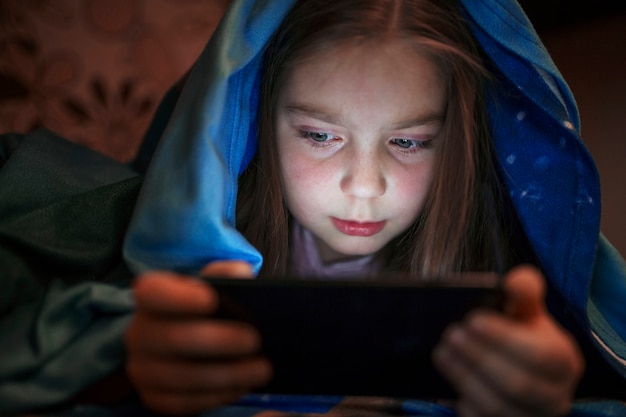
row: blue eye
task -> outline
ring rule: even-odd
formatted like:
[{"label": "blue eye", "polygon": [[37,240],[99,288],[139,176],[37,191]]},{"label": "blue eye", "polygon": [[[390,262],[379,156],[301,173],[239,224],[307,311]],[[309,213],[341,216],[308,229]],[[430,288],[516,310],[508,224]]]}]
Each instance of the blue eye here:
[{"label": "blue eye", "polygon": [[307,131],[303,131],[300,133],[302,137],[311,139],[312,140],[316,142],[326,142],[335,138],[337,137],[333,134],[322,132]]},{"label": "blue eye", "polygon": [[417,141],[406,139],[393,139],[392,142],[402,148],[407,149],[412,147],[417,146]]},{"label": "blue eye", "polygon": [[423,140],[407,139],[398,138],[394,139],[391,139],[391,143],[392,143],[400,148],[405,149],[413,149],[417,150],[424,149],[431,149],[433,144],[431,140]]},{"label": "blue eye", "polygon": [[432,148],[432,140],[418,140],[402,138],[393,138],[390,142],[404,152],[418,152],[422,150]]}]

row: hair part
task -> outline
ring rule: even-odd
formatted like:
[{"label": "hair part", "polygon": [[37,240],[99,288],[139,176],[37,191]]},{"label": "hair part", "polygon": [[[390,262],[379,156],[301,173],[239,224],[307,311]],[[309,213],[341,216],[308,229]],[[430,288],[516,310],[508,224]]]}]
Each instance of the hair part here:
[{"label": "hair part", "polygon": [[483,100],[485,80],[489,77],[478,47],[456,2],[449,0],[299,0],[289,13],[267,47],[264,58],[258,117],[259,151],[241,178],[238,200],[237,225],[244,235],[265,256],[261,275],[282,275],[287,272],[289,259],[289,215],[283,199],[274,126],[274,112],[279,92],[293,68],[304,58],[344,41],[373,41],[380,42],[410,40],[418,52],[427,54],[445,76],[447,84],[447,103],[445,120],[440,135],[432,183],[422,210],[416,222],[401,236],[390,243],[389,269],[406,272],[424,279],[442,277],[455,272],[471,270],[502,270],[507,266],[503,249],[506,238],[502,222],[498,217],[499,187]]}]

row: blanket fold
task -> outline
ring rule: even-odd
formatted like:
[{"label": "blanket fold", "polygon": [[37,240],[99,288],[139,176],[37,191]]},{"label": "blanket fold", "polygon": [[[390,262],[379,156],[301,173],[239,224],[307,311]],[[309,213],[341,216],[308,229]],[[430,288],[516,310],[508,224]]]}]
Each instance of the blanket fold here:
[{"label": "blanket fold", "polygon": [[142,180],[137,174],[123,165],[41,129],[28,135],[0,135],[2,163],[0,171],[0,342],[2,353],[0,360],[0,414],[41,409],[60,404],[123,364],[124,353],[121,337],[134,307],[129,285],[132,275],[120,256],[123,236]]}]

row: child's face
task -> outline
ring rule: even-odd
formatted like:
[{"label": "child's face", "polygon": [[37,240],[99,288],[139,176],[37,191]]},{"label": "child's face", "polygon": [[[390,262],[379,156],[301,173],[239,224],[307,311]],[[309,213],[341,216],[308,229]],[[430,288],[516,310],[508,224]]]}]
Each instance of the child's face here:
[{"label": "child's face", "polygon": [[299,62],[289,75],[279,95],[276,122],[281,175],[288,209],[297,221],[314,234],[324,261],[375,253],[406,230],[415,220],[421,209],[431,181],[439,131],[442,126],[446,103],[446,91],[443,77],[430,59],[399,41],[384,46],[372,43],[361,45],[350,43],[316,53]]}]

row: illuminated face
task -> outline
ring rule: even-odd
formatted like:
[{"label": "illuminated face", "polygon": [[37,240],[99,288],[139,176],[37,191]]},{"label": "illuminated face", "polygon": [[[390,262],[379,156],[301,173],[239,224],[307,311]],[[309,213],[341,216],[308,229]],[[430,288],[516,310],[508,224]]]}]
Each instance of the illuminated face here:
[{"label": "illuminated face", "polygon": [[332,261],[348,257],[375,253],[409,228],[419,215],[431,182],[439,132],[442,127],[446,104],[445,82],[436,66],[428,57],[401,41],[382,44],[361,44],[347,43],[315,53],[298,62],[289,75],[278,97],[276,123],[281,177],[287,206],[292,216],[315,236],[323,261]]}]

